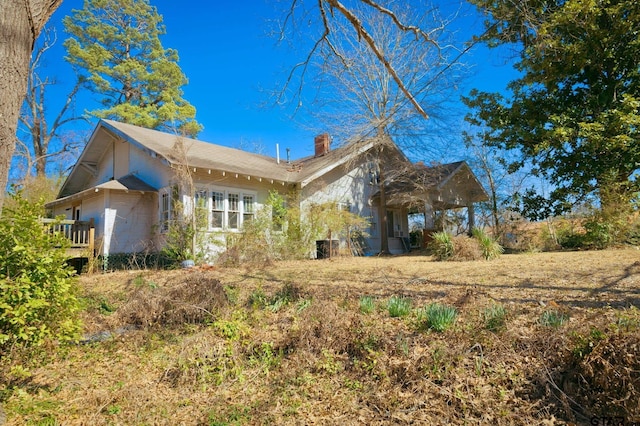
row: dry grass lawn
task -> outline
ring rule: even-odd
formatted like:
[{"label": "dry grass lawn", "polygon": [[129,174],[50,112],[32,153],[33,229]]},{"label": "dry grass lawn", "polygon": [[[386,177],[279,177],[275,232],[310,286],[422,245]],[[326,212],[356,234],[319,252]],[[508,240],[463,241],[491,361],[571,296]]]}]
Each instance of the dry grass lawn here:
[{"label": "dry grass lawn", "polygon": [[[640,306],[640,251],[631,249],[601,251],[504,255],[495,261],[437,262],[424,255],[335,259],[278,263],[270,266],[235,269],[212,268],[172,271],[142,271],[83,276],[80,281],[87,312],[83,313],[86,334],[95,340],[39,355],[26,372],[18,369],[3,372],[9,382],[0,388],[8,425],[172,425],[317,424],[321,425],[400,424],[627,424],[640,421],[640,312],[634,308]],[[421,314],[424,307],[434,302],[454,308],[458,314],[451,328],[438,333]],[[411,303],[411,311],[405,316],[392,317],[387,304],[394,297]],[[606,423],[606,416],[625,423]]]}]

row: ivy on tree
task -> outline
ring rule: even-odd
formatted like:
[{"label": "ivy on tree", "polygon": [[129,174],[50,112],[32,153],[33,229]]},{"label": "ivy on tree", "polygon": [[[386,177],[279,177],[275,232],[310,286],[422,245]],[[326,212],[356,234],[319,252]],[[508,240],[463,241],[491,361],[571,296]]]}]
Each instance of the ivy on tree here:
[{"label": "ivy on tree", "polygon": [[187,84],[187,79],[178,65],[178,54],[174,49],[164,49],[159,37],[166,33],[161,14],[146,0],[86,0],[83,9],[73,11],[72,15],[64,19],[65,30],[72,36],[64,42],[68,54],[66,58],[81,74],[85,73],[87,87],[94,92],[103,96],[101,100],[104,108],[92,112],[96,117],[112,119],[148,128],[174,132],[193,137],[202,129],[195,119],[196,108],[182,98],[183,94],[181,87]]},{"label": "ivy on tree", "polygon": [[[635,0],[535,0],[528,2],[526,8],[513,7],[509,0],[470,0],[488,15],[487,30],[484,36],[490,46],[515,43],[519,48],[519,61],[515,66],[523,75],[508,85],[510,96],[475,91],[464,101],[473,111],[467,118],[472,124],[483,127],[483,139],[487,145],[519,151],[522,159],[511,166],[515,170],[530,162],[535,172],[551,181],[555,187],[543,206],[548,214],[558,214],[591,197],[596,199],[603,212],[627,210],[640,188],[640,182],[634,176],[640,164],[640,39],[640,3]],[[539,195],[528,193],[540,201]]]}]

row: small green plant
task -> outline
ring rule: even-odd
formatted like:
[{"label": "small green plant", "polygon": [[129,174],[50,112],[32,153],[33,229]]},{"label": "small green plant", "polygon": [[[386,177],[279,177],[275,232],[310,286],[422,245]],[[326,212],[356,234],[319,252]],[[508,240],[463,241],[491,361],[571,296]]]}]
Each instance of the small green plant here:
[{"label": "small green plant", "polygon": [[326,349],[322,349],[322,358],[318,361],[317,366],[318,369],[326,372],[332,375],[334,375],[343,370],[344,370],[344,366],[340,360],[336,358],[332,351]]},{"label": "small green plant", "polygon": [[371,296],[364,296],[359,299],[359,306],[360,312],[364,314],[368,314],[372,313],[375,309],[376,305],[375,299]]},{"label": "small green plant", "polygon": [[588,335],[583,335],[579,333],[574,333],[573,336],[575,340],[575,345],[572,351],[574,358],[581,359],[585,357],[592,352],[595,346],[602,340],[606,338],[605,333],[598,329],[594,327],[592,327]]},{"label": "small green plant", "polygon": [[487,260],[491,260],[496,258],[500,256],[504,251],[503,247],[495,240],[490,236],[482,229],[478,228],[474,228],[472,232],[474,238],[478,241],[483,257]]},{"label": "small green plant", "polygon": [[283,355],[282,349],[276,350],[272,342],[262,342],[260,345],[254,348],[250,357],[250,364],[256,366],[260,366],[262,370],[265,374],[268,374],[270,370],[280,365]]},{"label": "small green plant", "polygon": [[411,311],[411,299],[403,296],[397,296],[393,295],[389,300],[387,304],[387,308],[388,312],[391,317],[403,317],[408,315]]},{"label": "small green plant", "polygon": [[450,258],[454,255],[454,247],[451,235],[446,232],[437,232],[432,234],[432,240],[429,246],[435,259],[441,261],[446,260]]},{"label": "small green plant", "polygon": [[483,311],[483,315],[484,327],[488,330],[494,332],[500,331],[504,328],[506,320],[506,316],[507,312],[503,305],[499,304],[492,304]]},{"label": "small green plant", "polygon": [[299,313],[311,306],[312,302],[312,299],[310,298],[306,298],[308,299],[303,299],[298,302],[296,306],[296,311]]},{"label": "small green plant", "polygon": [[617,327],[626,331],[636,330],[636,329],[640,328],[640,310],[633,305],[629,308],[619,312],[618,317],[616,323]]},{"label": "small green plant", "polygon": [[251,293],[248,299],[248,303],[250,307],[254,308],[261,309],[266,307],[268,303],[268,297],[260,287]]},{"label": "small green plant", "polygon": [[211,410],[208,416],[209,426],[224,426],[246,424],[251,423],[251,406],[233,405],[224,412],[220,412],[219,410]]},{"label": "small green plant", "polygon": [[564,324],[568,321],[568,316],[562,313],[555,310],[549,310],[544,312],[543,312],[539,320],[540,324],[547,327],[558,328]]},{"label": "small green plant", "polygon": [[296,301],[300,299],[300,290],[298,286],[292,283],[286,283],[274,296],[268,303],[268,309],[274,312],[278,312],[282,308],[288,305],[292,302]]},{"label": "small green plant", "polygon": [[239,289],[233,286],[225,285],[224,289],[227,299],[231,305],[236,305],[238,300]]},{"label": "small green plant", "polygon": [[456,308],[438,303],[432,303],[419,310],[417,314],[418,320],[419,328],[427,328],[438,332],[442,332],[447,330],[454,324],[457,317],[457,312]]}]

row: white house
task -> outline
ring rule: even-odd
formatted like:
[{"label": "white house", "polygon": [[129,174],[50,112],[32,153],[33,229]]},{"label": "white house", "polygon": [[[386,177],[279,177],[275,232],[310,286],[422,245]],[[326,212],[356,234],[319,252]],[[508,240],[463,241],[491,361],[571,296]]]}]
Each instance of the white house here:
[{"label": "white house", "polygon": [[[159,249],[162,243],[167,221],[172,215],[172,197],[178,196],[188,206],[194,198],[202,200],[208,211],[208,227],[211,232],[241,232],[243,222],[250,220],[265,203],[271,191],[286,192],[297,190],[302,208],[312,203],[335,201],[369,220],[371,225],[366,243],[368,253],[379,253],[382,239],[387,239],[391,253],[401,253],[407,249],[404,240],[409,234],[408,212],[417,209],[427,213],[427,228],[433,211],[450,208],[469,207],[470,220],[473,224],[473,203],[487,199],[486,194],[467,165],[463,162],[432,168],[411,164],[390,140],[384,155],[372,161],[375,143],[367,141],[331,150],[329,135],[320,135],[314,139],[314,155],[293,161],[287,161],[109,120],[102,120],[97,125],[80,157],[64,183],[56,200],[47,204],[53,215],[79,220],[94,220],[98,255],[141,252],[151,247]],[[186,161],[194,183],[195,194],[174,194],[175,185]],[[388,196],[381,197],[377,180],[382,169],[389,177],[400,163],[407,172],[385,179]],[[389,220],[384,230],[381,217],[386,209]],[[380,198],[387,198],[384,208],[380,206]]]}]

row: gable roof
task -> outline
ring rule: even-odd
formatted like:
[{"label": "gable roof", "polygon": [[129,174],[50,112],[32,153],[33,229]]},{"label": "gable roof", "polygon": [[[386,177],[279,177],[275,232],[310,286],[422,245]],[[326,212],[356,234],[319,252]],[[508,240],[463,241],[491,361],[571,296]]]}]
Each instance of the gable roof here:
[{"label": "gable roof", "polygon": [[[429,166],[419,163],[413,165],[413,170],[396,178],[386,186],[388,200],[393,200],[411,205],[424,202],[425,193],[438,193],[444,191],[449,183],[453,181],[460,187],[460,192],[464,191],[466,196],[465,203],[472,203],[489,200],[487,193],[465,161]],[[457,206],[441,202],[443,208],[453,208]],[[380,196],[378,192],[373,196]]]},{"label": "gable roof", "polygon": [[[286,183],[299,183],[303,186],[327,172],[345,163],[355,156],[371,148],[372,143],[365,143],[356,150],[345,147],[332,150],[322,156],[310,156],[291,162],[279,161],[275,158],[215,144],[133,125],[105,119],[99,122],[77,162],[62,186],[58,197],[65,197],[85,189],[91,174],[95,174],[99,160],[109,147],[110,142],[113,138],[124,140],[141,150],[164,160],[167,165],[181,164],[175,153],[176,142],[181,141],[186,152],[186,162],[191,167],[210,170],[215,170],[268,179]],[[105,132],[111,138],[97,137]]]}]

